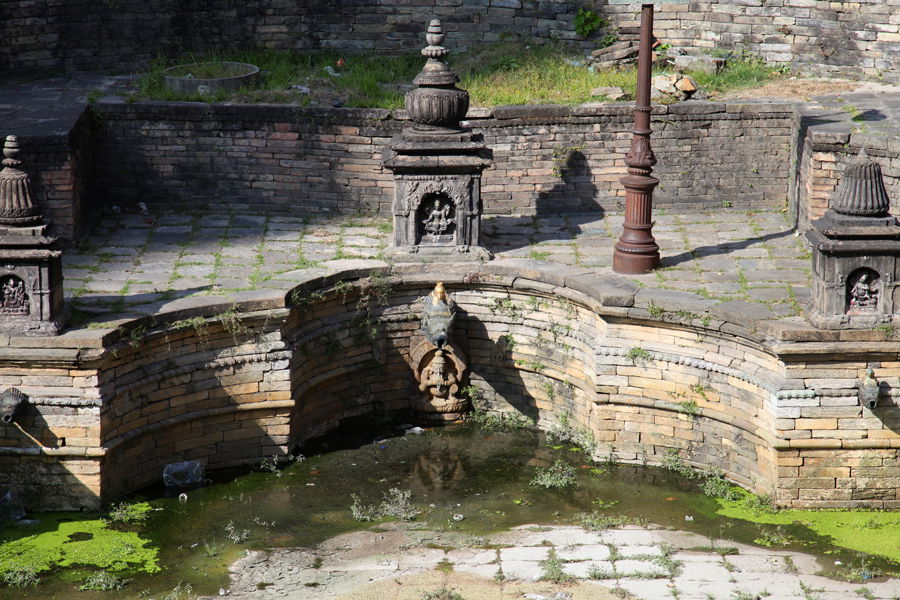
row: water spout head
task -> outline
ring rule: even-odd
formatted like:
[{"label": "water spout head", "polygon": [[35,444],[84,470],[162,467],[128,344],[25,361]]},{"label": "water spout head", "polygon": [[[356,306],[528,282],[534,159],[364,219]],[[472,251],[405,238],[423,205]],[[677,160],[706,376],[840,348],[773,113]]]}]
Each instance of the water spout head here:
[{"label": "water spout head", "polygon": [[13,423],[20,408],[27,398],[26,394],[15,388],[9,388],[0,395],[0,422],[7,425]]},{"label": "water spout head", "polygon": [[869,409],[873,409],[877,407],[878,402],[881,390],[880,385],[874,375],[874,370],[869,367],[858,385],[859,398],[861,405]]}]

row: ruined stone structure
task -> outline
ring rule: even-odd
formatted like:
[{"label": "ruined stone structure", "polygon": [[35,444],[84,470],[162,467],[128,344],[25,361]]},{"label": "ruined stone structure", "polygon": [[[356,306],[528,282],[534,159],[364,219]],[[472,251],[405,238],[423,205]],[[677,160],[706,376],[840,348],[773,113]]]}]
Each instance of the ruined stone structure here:
[{"label": "ruined stone structure", "polygon": [[454,87],[459,80],[443,60],[448,51],[441,44],[444,37],[439,20],[432,20],[426,36],[429,44],[421,53],[429,58],[414,82],[418,87],[406,93],[406,107],[413,124],[391,142],[384,167],[393,172],[396,186],[393,205],[394,233],[391,246],[386,252],[400,259],[436,260],[485,259],[490,257],[488,251],[480,246],[480,227],[482,210],[481,189],[481,172],[491,165],[482,137],[459,125],[469,108],[469,93]]},{"label": "ruined stone structure", "polygon": [[61,252],[55,248],[56,239],[46,236],[47,224],[43,223],[40,208],[34,200],[28,175],[19,168],[22,161],[17,158],[20,150],[17,138],[11,135],[5,139],[3,169],[0,173],[0,331],[8,335],[52,335],[58,333],[63,316],[63,301]]},{"label": "ruined stone structure", "polygon": [[812,222],[812,227],[806,234],[813,248],[813,295],[809,315],[811,323],[824,328],[870,328],[882,323],[890,323],[894,314],[900,313],[900,297],[896,288],[900,270],[900,224],[889,214],[890,202],[882,180],[881,168],[863,150],[855,163],[846,170],[829,209],[823,217]]}]

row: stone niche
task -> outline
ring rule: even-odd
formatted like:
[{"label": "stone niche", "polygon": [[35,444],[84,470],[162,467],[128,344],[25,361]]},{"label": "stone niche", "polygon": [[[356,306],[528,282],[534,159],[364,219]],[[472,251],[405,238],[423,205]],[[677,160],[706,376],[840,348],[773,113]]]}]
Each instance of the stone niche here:
[{"label": "stone niche", "polygon": [[883,182],[880,166],[863,152],[858,159],[848,167],[825,216],[811,223],[813,227],[806,235],[812,246],[813,254],[812,302],[807,315],[812,324],[824,329],[867,328],[892,321],[900,306],[900,292],[897,288],[897,279],[900,274],[900,229],[896,218],[888,214],[889,200]]}]

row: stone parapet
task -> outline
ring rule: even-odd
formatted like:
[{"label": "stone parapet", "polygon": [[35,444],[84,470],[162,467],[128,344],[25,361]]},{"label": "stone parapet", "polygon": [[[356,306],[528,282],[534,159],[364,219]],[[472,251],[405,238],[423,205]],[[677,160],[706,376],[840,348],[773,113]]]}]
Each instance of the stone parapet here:
[{"label": "stone parapet", "polygon": [[[311,438],[359,421],[410,415],[417,392],[409,365],[410,336],[417,335],[422,296],[441,279],[461,310],[454,338],[469,357],[469,381],[489,410],[517,410],[547,428],[564,421],[594,438],[597,458],[612,455],[625,462],[660,464],[673,453],[697,468],[721,468],[729,478],[758,493],[769,493],[782,505],[828,507],[859,506],[898,508],[897,469],[900,371],[895,344],[876,346],[868,339],[879,332],[828,331],[822,341],[811,327],[790,320],[772,321],[736,306],[720,308],[693,294],[665,291],[648,294],[623,278],[598,278],[586,270],[525,260],[505,260],[498,263],[389,266],[378,261],[333,261],[289,291],[252,292],[230,302],[214,296],[177,300],[160,306],[156,315],[117,323],[108,329],[73,330],[57,338],[4,338],[0,354],[0,384],[19,389],[30,398],[13,425],[0,427],[0,481],[21,491],[32,509],[90,508],[159,479],[165,463],[197,458],[214,467],[258,463],[262,457],[287,454]],[[882,386],[880,402],[872,409],[860,406],[856,384],[869,366]]]}]

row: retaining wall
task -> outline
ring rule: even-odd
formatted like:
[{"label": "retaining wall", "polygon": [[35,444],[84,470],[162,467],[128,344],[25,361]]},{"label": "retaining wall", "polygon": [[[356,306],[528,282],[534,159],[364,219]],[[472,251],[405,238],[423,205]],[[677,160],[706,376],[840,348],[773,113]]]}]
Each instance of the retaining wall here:
[{"label": "retaining wall", "polygon": [[[612,453],[621,461],[659,465],[672,452],[698,468],[717,467],[750,490],[771,494],[784,506],[900,508],[900,482],[896,476],[900,446],[900,356],[880,331],[821,332],[797,322],[756,320],[736,302],[718,306],[702,299],[660,312],[660,297],[617,278],[601,278],[570,268],[545,269],[530,261],[510,260],[482,265],[396,266],[389,272],[376,261],[336,262],[289,292],[245,292],[232,303],[210,298],[176,300],[154,317],[123,323],[119,329],[74,330],[58,338],[17,340],[0,349],[0,376],[4,385],[17,387],[31,397],[17,426],[4,426],[0,446],[0,482],[22,492],[30,509],[92,508],[160,478],[164,463],[197,458],[212,467],[258,463],[261,457],[287,454],[294,446],[361,416],[373,420],[414,412],[419,396],[408,360],[410,337],[417,334],[422,296],[442,278],[461,309],[455,336],[468,357],[469,377],[489,410],[517,410],[547,427],[562,421],[595,437],[598,458]],[[860,407],[855,386],[867,366],[873,367],[884,391],[878,408]]]},{"label": "retaining wall", "polygon": [[[532,41],[563,40],[591,50],[608,31],[634,33],[641,1],[595,0],[589,3],[545,0],[455,0],[451,2],[412,0],[407,2],[337,0],[325,3],[268,0],[242,4],[229,0],[205,0],[186,3],[122,0],[100,3],[85,0],[16,0],[6,3],[9,15],[0,26],[0,35],[6,42],[0,49],[0,64],[6,63],[5,74],[31,75],[36,72],[109,70],[122,73],[144,68],[156,55],[237,47],[257,47],[283,50],[398,51],[419,48],[429,18],[440,17],[456,51],[473,44],[516,36]],[[655,35],[672,46],[699,49],[743,49],[762,56],[769,62],[790,63],[800,71],[883,78],[890,81],[900,80],[900,21],[897,17],[898,0],[675,0],[656,2]],[[575,31],[575,17],[580,7],[589,6],[612,23],[610,28],[597,31],[584,41]]]},{"label": "retaining wall", "polygon": [[[394,189],[392,174],[380,166],[391,137],[408,125],[404,112],[373,109],[300,109],[289,106],[248,106],[193,103],[102,103],[94,105],[100,123],[95,136],[92,195],[99,204],[145,203],[164,209],[202,208],[301,213],[373,211],[389,214]],[[624,157],[630,145],[633,106],[624,103],[571,106],[513,106],[471,110],[467,124],[482,135],[493,154],[493,166],[483,173],[482,190],[485,212],[529,214],[621,210],[625,195],[619,180],[626,172]],[[790,104],[694,102],[653,107],[653,146],[660,159],[653,174],[663,181],[654,193],[654,205],[681,209],[782,207],[788,194],[793,108]]]}]

